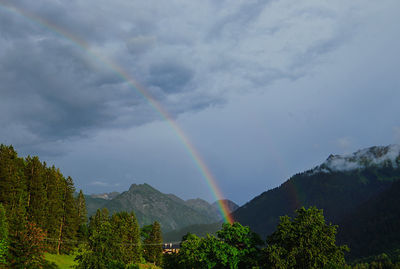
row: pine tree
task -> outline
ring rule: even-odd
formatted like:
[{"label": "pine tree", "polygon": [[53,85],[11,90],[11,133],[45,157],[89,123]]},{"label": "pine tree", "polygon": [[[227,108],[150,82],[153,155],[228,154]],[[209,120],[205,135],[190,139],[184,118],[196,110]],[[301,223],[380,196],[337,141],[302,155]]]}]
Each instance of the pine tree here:
[{"label": "pine tree", "polygon": [[62,214],[60,219],[59,228],[58,238],[57,253],[66,252],[71,251],[75,244],[69,243],[76,239],[76,235],[78,228],[78,220],[76,207],[75,201],[73,195],[75,190],[72,179],[73,178],[67,177],[64,182],[62,193]]},{"label": "pine tree", "polygon": [[153,263],[157,265],[161,265],[162,261],[162,240],[161,229],[160,224],[156,221],[152,224],[152,228],[148,238],[145,240],[144,245],[145,254],[146,260]]},{"label": "pine tree", "polygon": [[13,147],[11,146],[0,145],[0,203],[2,203],[7,213],[9,226],[9,235],[14,236],[19,230],[23,230],[25,226],[24,219],[25,221],[25,210],[26,190],[24,172],[24,162],[22,158],[19,158]]},{"label": "pine tree", "polygon": [[[119,256],[115,256],[115,251],[119,249],[119,245],[117,243],[112,225],[108,219],[103,219],[103,220],[92,226],[91,234],[85,249],[81,250],[76,259],[78,261],[78,265],[76,268],[86,269],[87,268],[125,268],[124,264]],[[93,217],[92,221],[95,219]]]},{"label": "pine tree", "polygon": [[82,191],[81,189],[76,199],[76,204],[78,215],[79,220],[79,224],[83,224],[87,223],[87,215],[86,204],[84,196]]},{"label": "pine tree", "polygon": [[47,216],[46,215],[46,211],[47,197],[45,187],[45,165],[41,163],[37,156],[33,157],[28,156],[26,159],[25,173],[27,190],[27,200],[26,205],[27,217],[29,221],[37,224],[41,227],[45,226]]},{"label": "pine tree", "polygon": [[119,243],[119,247],[117,252],[116,252],[115,256],[120,256],[122,260],[125,264],[136,263],[140,262],[141,258],[140,233],[139,225],[135,216],[133,212],[129,214],[126,212],[120,212],[114,214],[111,218],[111,222],[113,229],[115,238],[118,238]]},{"label": "pine tree", "polygon": [[85,199],[82,191],[81,189],[76,199],[76,203],[78,222],[78,228],[77,237],[78,241],[86,241],[88,235],[87,216],[87,212]]},{"label": "pine tree", "polygon": [[[44,227],[47,232],[49,238],[55,239],[59,237],[59,233],[60,221],[62,219],[64,211],[63,204],[63,193],[64,189],[65,179],[59,170],[53,166],[46,169],[45,178],[45,187],[47,195],[46,214],[47,218],[46,223]],[[49,251],[57,252],[58,242],[53,240],[48,242]]]}]

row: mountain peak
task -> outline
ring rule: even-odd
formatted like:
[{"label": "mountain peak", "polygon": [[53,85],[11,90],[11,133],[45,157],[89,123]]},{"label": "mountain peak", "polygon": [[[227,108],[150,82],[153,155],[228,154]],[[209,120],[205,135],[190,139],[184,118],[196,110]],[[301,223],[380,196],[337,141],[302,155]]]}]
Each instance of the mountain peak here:
[{"label": "mountain peak", "polygon": [[142,184],[132,184],[129,189],[129,192],[140,191],[144,190],[149,191],[149,190],[152,191],[156,191],[156,189],[149,185],[150,184],[144,183]]},{"label": "mountain peak", "polygon": [[393,144],[395,145],[383,146],[376,146],[364,149],[359,150],[351,154],[339,155],[330,155],[324,163],[314,169],[314,172],[346,171],[361,169],[371,166],[381,166],[390,165],[396,168],[400,166],[400,145]]}]

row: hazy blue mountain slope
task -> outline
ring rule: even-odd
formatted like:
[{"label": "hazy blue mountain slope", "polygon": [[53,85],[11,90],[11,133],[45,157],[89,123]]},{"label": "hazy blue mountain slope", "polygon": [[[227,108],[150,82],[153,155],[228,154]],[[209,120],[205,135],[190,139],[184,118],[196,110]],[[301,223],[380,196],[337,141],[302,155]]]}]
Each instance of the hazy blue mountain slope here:
[{"label": "hazy blue mountain slope", "polygon": [[243,224],[248,225],[255,231],[264,237],[274,231],[279,220],[279,216],[292,214],[296,208],[303,206],[315,206],[324,209],[324,214],[328,220],[337,223],[345,216],[351,213],[356,208],[371,198],[389,188],[392,182],[400,178],[399,159],[400,146],[396,145],[385,147],[374,147],[358,151],[352,154],[343,156],[331,156],[321,165],[311,170],[294,176],[277,188],[264,192],[234,212],[234,218]]},{"label": "hazy blue mountain slope", "polygon": [[215,222],[215,217],[204,214],[186,205],[186,202],[175,196],[164,194],[147,184],[143,184],[139,185],[133,184],[128,191],[122,193],[113,199],[106,202],[103,206],[107,208],[112,212],[125,211],[134,211],[138,219],[140,225],[150,224],[155,221],[159,221],[164,232],[177,229],[194,224],[210,223]]},{"label": "hazy blue mountain slope", "polygon": [[343,218],[339,223],[339,229],[338,238],[341,243],[348,244],[351,250],[350,257],[359,257],[375,255],[383,253],[389,253],[394,250],[400,249],[400,180],[396,181],[386,190],[357,207],[352,213]]},{"label": "hazy blue mountain slope", "polygon": [[86,204],[87,212],[88,216],[94,215],[96,213],[97,209],[104,207],[108,200],[101,198],[94,198],[89,195],[84,195]]},{"label": "hazy blue mountain slope", "polygon": [[181,241],[183,236],[189,233],[195,234],[200,237],[203,237],[209,234],[215,235],[217,231],[221,229],[222,225],[221,221],[216,223],[206,224],[195,224],[182,228],[178,230],[174,230],[163,234],[164,243],[165,242],[177,242]]}]

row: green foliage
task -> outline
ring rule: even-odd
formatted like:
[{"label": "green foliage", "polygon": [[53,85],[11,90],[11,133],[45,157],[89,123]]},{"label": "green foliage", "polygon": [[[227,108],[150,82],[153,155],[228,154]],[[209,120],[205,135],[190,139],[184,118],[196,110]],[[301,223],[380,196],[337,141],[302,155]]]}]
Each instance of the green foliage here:
[{"label": "green foliage", "polygon": [[147,239],[144,240],[144,255],[146,260],[155,264],[156,265],[161,265],[162,263],[162,241],[161,228],[159,223],[155,221],[152,226],[152,228],[149,234]]},{"label": "green foliage", "polygon": [[188,234],[183,237],[180,252],[175,255],[166,255],[166,268],[253,268],[259,266],[260,258],[260,247],[263,243],[259,236],[250,231],[249,227],[244,227],[238,223],[231,224],[223,224],[222,229],[216,233],[218,237],[208,235],[204,238],[200,238],[193,234]]},{"label": "green foliage", "polygon": [[[37,238],[41,232],[47,235],[46,240],[39,244],[53,252],[63,253],[71,251],[76,245],[74,242],[78,228],[80,222],[76,205],[73,197],[74,189],[74,185],[71,178],[65,178],[57,168],[53,167],[47,167],[46,163],[41,163],[38,157],[28,157],[24,159],[19,157],[12,146],[0,145],[0,201],[7,213],[8,230],[9,234],[8,239],[9,251],[8,262],[14,264],[18,264],[25,259],[31,250],[27,251],[25,241],[27,237],[36,235]],[[35,245],[35,239],[31,244]],[[35,247],[33,248],[39,249],[42,247]]]},{"label": "green foliage", "polygon": [[74,261],[75,256],[73,255],[60,255],[48,253],[45,253],[45,260],[46,260],[48,264],[53,264],[54,266],[53,265],[54,268],[63,269],[68,269],[78,264]]},{"label": "green foliage", "polygon": [[140,235],[143,242],[149,238],[151,231],[153,227],[151,223],[150,225],[146,225],[142,226],[142,228],[140,230]]},{"label": "green foliage", "polygon": [[27,156],[25,163],[26,163],[24,171],[26,181],[27,195],[26,207],[27,219],[31,222],[37,223],[40,227],[44,227],[47,218],[46,211],[47,197],[45,187],[45,183],[46,167],[42,164],[37,156],[33,157]]},{"label": "green foliage", "polygon": [[122,261],[117,260],[118,254],[117,252],[119,248],[113,236],[113,228],[111,224],[108,219],[109,218],[105,219],[106,216],[102,216],[100,212],[98,213],[103,219],[99,222],[90,230],[91,232],[88,243],[80,252],[75,259],[79,262],[76,268],[109,268],[112,263],[114,267]]},{"label": "green foliage", "polygon": [[238,263],[239,268],[251,268],[258,265],[260,258],[260,248],[263,244],[263,242],[257,233],[252,232],[248,226],[242,226],[240,223],[236,222],[231,225],[227,223],[223,224],[222,229],[217,232],[217,236],[226,243],[231,246],[237,249],[239,254],[239,265]]},{"label": "green foliage", "polygon": [[346,246],[339,246],[335,245],[336,226],[326,224],[322,211],[314,207],[306,209],[304,207],[297,210],[294,220],[287,216],[281,217],[277,230],[267,239],[266,256],[266,263],[272,268],[322,268],[329,264],[335,264],[341,266],[345,265],[344,252],[349,250]]},{"label": "green foliage", "polygon": [[89,227],[89,236],[87,244],[82,246],[76,258],[78,264],[75,268],[134,268],[135,264],[141,261],[140,234],[138,224],[134,213],[121,212],[113,214],[110,219],[107,209],[97,210],[95,215],[90,218]]},{"label": "green foliage", "polygon": [[88,235],[87,218],[87,212],[85,198],[83,193],[81,189],[78,195],[75,200],[77,211],[77,222],[78,228],[77,237],[78,241],[85,241]]},{"label": "green foliage", "polygon": [[111,218],[111,222],[113,229],[114,237],[119,239],[121,242],[119,245],[119,253],[120,257],[125,264],[134,263],[140,262],[141,258],[140,230],[138,223],[135,216],[133,212],[129,213],[125,212],[120,212],[114,214]]},{"label": "green foliage", "polygon": [[6,217],[5,210],[2,204],[0,204],[0,267],[6,264],[6,257],[8,253],[8,226]]},{"label": "green foliage", "polygon": [[46,249],[46,244],[44,240],[46,237],[46,233],[39,227],[34,223],[28,222],[24,230],[17,233],[18,240],[13,243],[10,247],[10,250],[13,258],[10,262],[12,268],[39,268],[45,264],[44,254]]}]

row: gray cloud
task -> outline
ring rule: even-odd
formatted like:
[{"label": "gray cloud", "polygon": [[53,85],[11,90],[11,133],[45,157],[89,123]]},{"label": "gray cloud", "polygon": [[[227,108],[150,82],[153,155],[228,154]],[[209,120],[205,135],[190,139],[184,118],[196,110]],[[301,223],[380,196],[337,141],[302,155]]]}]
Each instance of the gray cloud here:
[{"label": "gray cloud", "polygon": [[[171,130],[163,124],[160,115],[138,91],[101,58],[110,59],[158,101],[187,132],[221,182],[222,188],[240,200],[238,189],[248,190],[246,197],[253,195],[266,185],[265,175],[271,178],[269,186],[333,153],[375,144],[389,144],[397,135],[398,122],[393,115],[397,115],[399,44],[397,32],[399,3],[393,0],[385,0],[379,3],[356,1],[319,2],[301,1],[207,1],[190,2],[179,0],[164,2],[150,0],[141,2],[122,0],[111,1],[100,0],[76,1],[26,0],[10,1],[0,0],[0,141],[15,145],[25,153],[40,153],[56,158],[66,170],[82,181],[106,175],[106,162],[121,167],[121,172],[110,172],[105,176],[129,186],[125,174],[147,179],[173,193],[163,181],[184,183],[186,177],[201,181],[197,170],[186,163],[187,153],[176,149],[180,144],[166,134]],[[110,159],[87,161],[90,156],[85,150],[96,155],[111,154]],[[240,178],[254,178],[254,187],[246,186]],[[196,187],[206,192],[204,184],[191,181]],[[114,151],[113,147],[120,139],[125,145]],[[80,167],[75,159],[87,164],[88,168]],[[76,39],[83,40],[88,48],[83,48]],[[307,159],[302,156],[306,150],[312,150]],[[119,164],[129,158],[135,163]],[[6,5],[14,5],[18,10],[10,10]],[[171,156],[177,159],[164,163]],[[274,151],[272,158],[265,152]],[[99,174],[89,175],[99,168]],[[121,161],[117,152],[123,152]],[[183,162],[188,168],[179,168]],[[135,153],[130,155],[126,148]]]},{"label": "gray cloud", "polygon": [[150,76],[148,84],[156,86],[162,89],[164,92],[171,93],[184,91],[186,87],[193,77],[193,71],[187,67],[174,61],[167,61],[159,64],[155,64],[150,67],[149,74]]}]

